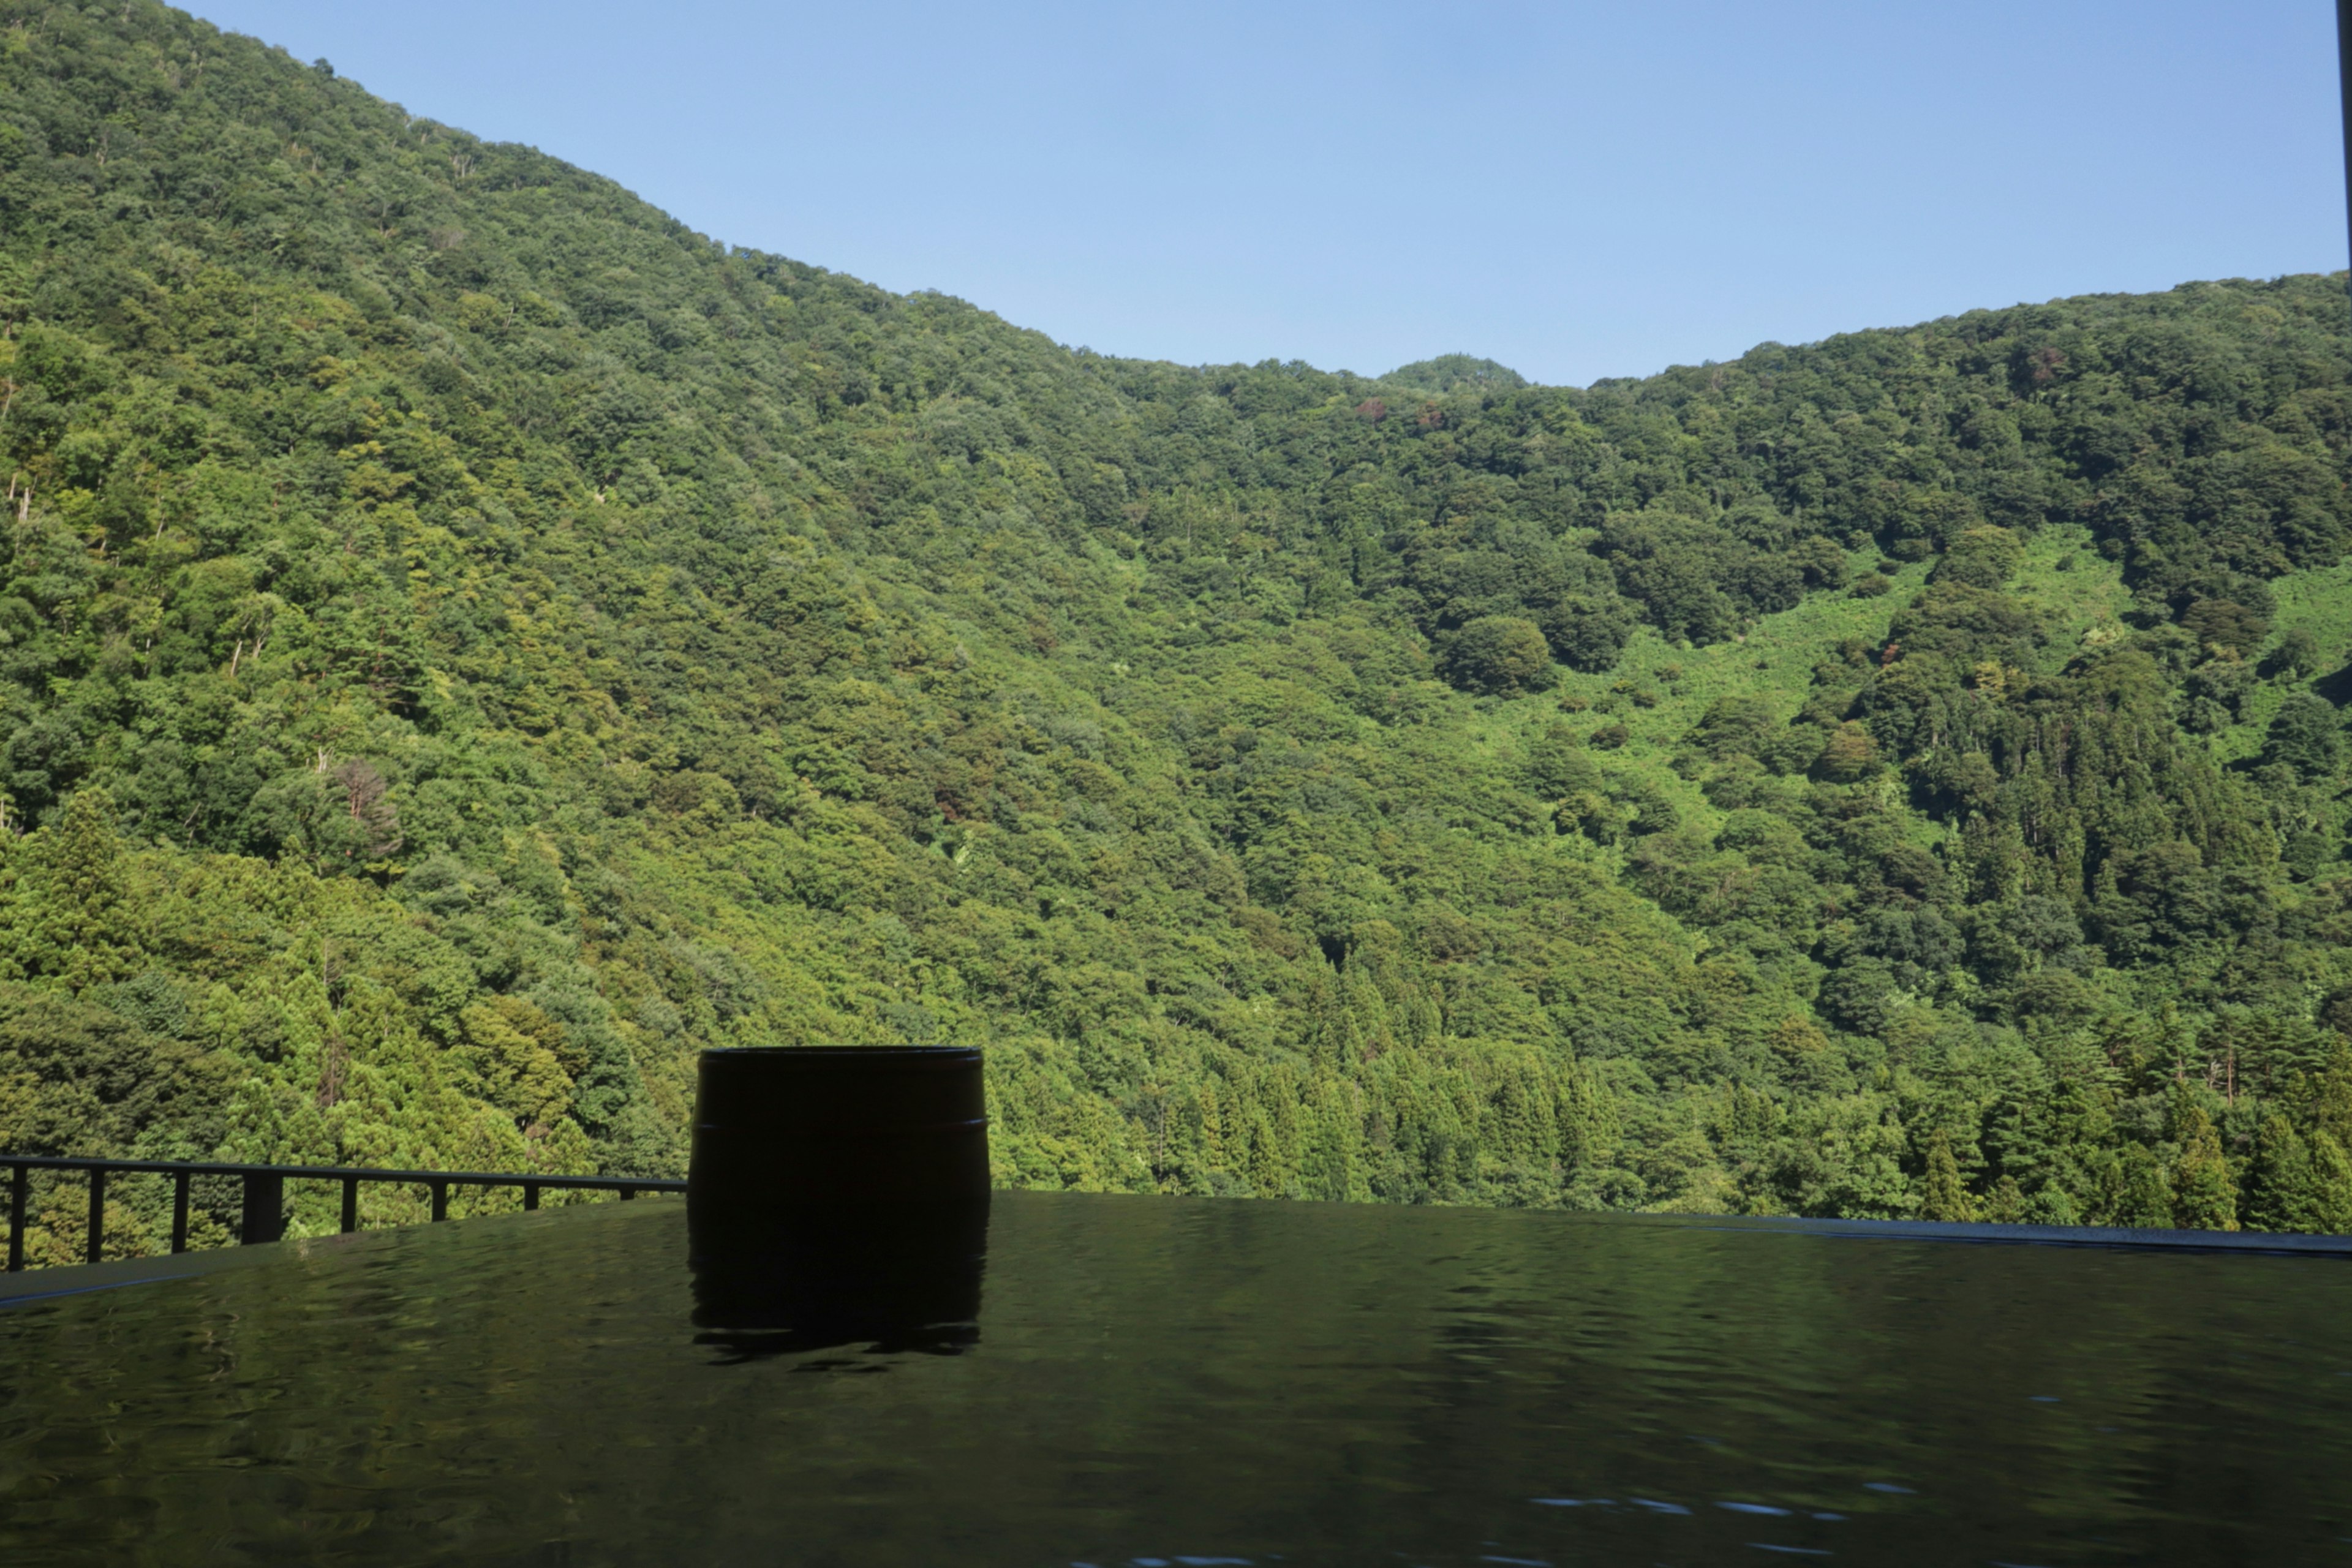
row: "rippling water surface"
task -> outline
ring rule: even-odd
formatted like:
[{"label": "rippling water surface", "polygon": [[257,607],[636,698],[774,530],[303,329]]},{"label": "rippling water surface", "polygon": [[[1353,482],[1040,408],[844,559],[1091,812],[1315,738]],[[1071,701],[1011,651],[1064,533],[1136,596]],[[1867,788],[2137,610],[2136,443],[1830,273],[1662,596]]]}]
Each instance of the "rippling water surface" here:
[{"label": "rippling water surface", "polygon": [[271,1263],[0,1309],[0,1562],[140,1563],[893,1564],[1698,1564],[1811,1557],[1889,1564],[2352,1562],[2352,1262],[1840,1239],[1681,1223],[1547,1215],[1010,1194],[996,1201],[977,1340],[949,1354],[845,1346],[749,1357],[696,1337],[680,1205],[655,1202],[490,1219],[280,1248]]}]

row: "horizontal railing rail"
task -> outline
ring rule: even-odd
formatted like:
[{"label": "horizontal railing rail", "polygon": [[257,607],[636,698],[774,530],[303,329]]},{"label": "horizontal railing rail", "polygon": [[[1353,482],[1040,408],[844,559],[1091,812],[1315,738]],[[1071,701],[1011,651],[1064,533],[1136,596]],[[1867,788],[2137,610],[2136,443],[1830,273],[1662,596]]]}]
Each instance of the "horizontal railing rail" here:
[{"label": "horizontal railing rail", "polygon": [[238,1243],[250,1245],[280,1240],[284,1233],[285,1184],[289,1180],[341,1183],[341,1230],[347,1235],[360,1229],[358,1194],[362,1183],[424,1187],[429,1192],[431,1221],[446,1220],[448,1194],[452,1187],[521,1188],[525,1210],[536,1210],[546,1190],[610,1191],[627,1202],[641,1193],[683,1193],[684,1180],[654,1177],[464,1172],[316,1165],[204,1163],[94,1157],[0,1154],[0,1168],[9,1172],[7,1272],[23,1270],[31,1173],[37,1171],[79,1172],[89,1175],[89,1215],[84,1253],[89,1263],[103,1260],[107,1179],[110,1174],[156,1173],[174,1177],[171,1247],[173,1255],[187,1251],[192,1183],[198,1177],[236,1177],[242,1182]]}]

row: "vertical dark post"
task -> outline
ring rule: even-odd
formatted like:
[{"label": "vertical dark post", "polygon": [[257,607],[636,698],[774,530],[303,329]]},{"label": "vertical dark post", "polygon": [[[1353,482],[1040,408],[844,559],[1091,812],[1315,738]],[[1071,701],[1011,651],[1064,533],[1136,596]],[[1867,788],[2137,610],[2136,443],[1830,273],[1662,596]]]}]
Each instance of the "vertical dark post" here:
[{"label": "vertical dark post", "polygon": [[637,1195],[635,1189],[623,1185],[618,1191],[619,1200],[625,1202],[633,1201]]},{"label": "vertical dark post", "polygon": [[524,1200],[523,1206],[526,1211],[535,1211],[540,1207],[541,1185],[536,1182],[525,1182],[524,1186]]},{"label": "vertical dark post", "polygon": [[10,1232],[6,1268],[9,1272],[22,1271],[24,1265],[24,1248],[29,1173],[26,1167],[18,1165],[12,1168],[10,1200]]},{"label": "vertical dark post", "polygon": [[89,1212],[86,1260],[90,1263],[100,1262],[102,1257],[104,1228],[104,1209],[107,1173],[103,1167],[93,1167],[89,1173]]},{"label": "vertical dark post", "polygon": [[341,1187],[341,1230],[342,1234],[351,1234],[359,1230],[358,1205],[358,1177],[344,1177]]},{"label": "vertical dark post", "polygon": [[2346,164],[2347,237],[2352,237],[2352,0],[2337,0],[2336,10],[2339,54],[2340,111],[2343,117]]},{"label": "vertical dark post", "polygon": [[171,1251],[175,1255],[187,1251],[191,1179],[191,1172],[184,1169],[174,1172],[174,1184],[171,1244]]},{"label": "vertical dark post", "polygon": [[250,1245],[275,1242],[283,1236],[283,1174],[277,1171],[247,1170],[243,1176],[243,1199],[240,1235],[240,1244]]},{"label": "vertical dark post", "polygon": [[446,1221],[447,1217],[447,1182],[436,1180],[429,1184],[431,1195],[431,1220],[435,1222]]}]

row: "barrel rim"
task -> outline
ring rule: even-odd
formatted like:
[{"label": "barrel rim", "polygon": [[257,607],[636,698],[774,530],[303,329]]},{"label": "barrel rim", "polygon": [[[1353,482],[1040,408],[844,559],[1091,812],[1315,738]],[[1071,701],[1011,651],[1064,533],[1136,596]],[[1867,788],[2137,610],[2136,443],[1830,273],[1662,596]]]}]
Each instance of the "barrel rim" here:
[{"label": "barrel rim", "polygon": [[705,1058],[736,1059],[786,1057],[806,1060],[895,1059],[908,1061],[943,1061],[960,1058],[981,1059],[982,1052],[980,1047],[956,1046],[771,1046],[706,1047],[699,1054]]}]

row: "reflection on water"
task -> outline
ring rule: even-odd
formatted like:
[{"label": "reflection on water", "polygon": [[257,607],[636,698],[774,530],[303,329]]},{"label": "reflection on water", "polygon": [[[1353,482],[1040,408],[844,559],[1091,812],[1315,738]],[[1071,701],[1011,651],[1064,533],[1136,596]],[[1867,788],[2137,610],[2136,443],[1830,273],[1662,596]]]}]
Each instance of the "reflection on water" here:
[{"label": "reflection on water", "polygon": [[975,1345],[991,1197],[982,1059],[977,1049],[944,1047],[829,1047],[707,1049],[700,1057],[687,1226],[700,1342],[739,1359],[795,1355],[866,1342],[876,1352],[958,1353]]},{"label": "reflection on water", "polygon": [[280,1263],[0,1310],[0,1553],[16,1563],[657,1563],[1164,1565],[1705,1563],[1805,1557],[1897,1563],[2295,1563],[2352,1553],[2352,1275],[2336,1260],[1938,1247],[1581,1216],[1006,1194],[989,1222],[984,1300],[975,1246],[954,1271],[859,1277],[909,1286],[828,1321],[791,1278],[749,1308],[692,1289],[681,1205],[648,1203],[478,1221],[324,1243]]},{"label": "reflection on water", "polygon": [[959,1354],[977,1344],[990,1204],[984,1187],[969,1201],[871,1212],[839,1210],[789,1215],[778,1223],[698,1238],[691,1256],[698,1343],[717,1347],[736,1360],[799,1353],[865,1343],[871,1353]]}]

